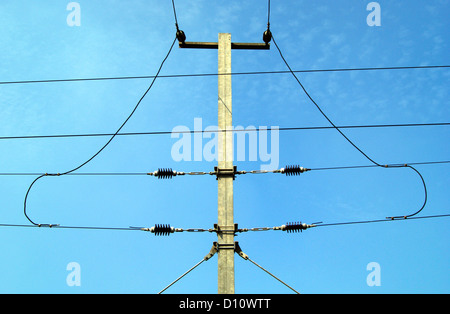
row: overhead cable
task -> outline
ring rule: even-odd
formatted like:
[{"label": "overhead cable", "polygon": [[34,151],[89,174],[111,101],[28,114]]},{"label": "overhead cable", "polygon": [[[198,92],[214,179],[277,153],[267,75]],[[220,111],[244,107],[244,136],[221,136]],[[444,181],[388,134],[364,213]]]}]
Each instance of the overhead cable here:
[{"label": "overhead cable", "polygon": [[176,38],[177,38],[179,42],[184,43],[186,39],[186,37],[185,33],[181,30],[179,28],[177,16],[176,9],[175,5],[174,0],[172,0],[172,4],[174,16],[176,29]]},{"label": "overhead cable", "polygon": [[[161,233],[156,234],[153,228],[157,227],[159,225],[150,228],[138,227],[116,227],[82,226],[68,226],[56,224],[39,224],[35,225],[25,224],[12,224],[0,223],[0,227],[23,228],[39,228],[62,229],[83,230],[118,231],[143,231],[155,233],[155,236],[162,235],[168,235]],[[361,224],[366,224],[386,222],[399,221],[419,220],[426,219],[449,218],[450,214],[442,214],[438,215],[418,216],[408,218],[405,220],[379,219],[375,220],[351,221],[345,222],[328,223],[318,222],[303,225],[302,223],[289,223],[291,224],[300,225],[301,230],[318,227],[339,226]],[[280,226],[270,227],[239,228],[231,231],[240,233],[247,232],[270,231],[275,230],[288,231],[286,228],[288,224]],[[218,232],[218,230],[213,228],[205,229],[197,228],[199,229],[188,229],[174,228],[174,232],[209,233]],[[221,231],[227,231],[226,229]]]},{"label": "overhead cable", "polygon": [[41,175],[34,180],[29,187],[26,193],[24,201],[24,215],[32,224],[37,225],[37,223],[30,219],[30,218],[27,214],[27,200],[31,189],[36,182],[40,179],[44,177],[53,176],[51,177],[58,176],[63,176],[74,172],[86,165],[102,152],[112,141],[117,135],[133,115],[136,111],[143,100],[153,86],[165,62],[168,58],[176,41],[176,37],[172,43],[169,50],[161,63],[157,72],[150,85],[145,92],[141,97],[135,106],[132,111],[121,125],[108,141],[96,153],[87,160],[80,165],[68,171],[63,172],[59,173],[48,173]]},{"label": "overhead cable", "polygon": [[[174,130],[170,131],[159,131],[133,132],[119,133],[115,136],[129,136],[152,135],[186,134],[221,133],[225,133],[230,132],[234,133],[245,132],[266,132],[274,130],[279,131],[291,131],[314,130],[319,130],[336,129],[332,126],[306,126],[304,127],[288,127],[266,128],[254,128],[238,129],[194,130],[178,131]],[[82,134],[61,134],[39,135],[6,136],[0,136],[0,140],[36,139],[57,138],[95,137],[100,137],[113,136],[115,133],[86,133]],[[427,127],[450,126],[450,122],[438,122],[436,123],[419,123],[397,124],[381,124],[359,125],[348,125],[336,126],[340,129],[381,128],[413,127]]]},{"label": "overhead cable", "polygon": [[[163,178],[159,170],[165,168],[161,168],[153,172],[87,172],[85,173],[81,172],[71,173],[66,175],[73,176],[153,176],[159,178]],[[340,170],[351,169],[372,168],[379,167],[376,165],[355,165],[351,166],[340,166],[328,167],[306,168],[301,167],[294,172],[297,175],[306,171],[317,171]],[[183,175],[191,176],[216,175],[217,171],[201,171],[181,172],[173,170],[170,168],[166,168],[164,178],[167,179],[177,176],[185,176]],[[280,169],[270,170],[242,170],[234,172],[236,175],[255,174],[261,174],[280,173],[288,175],[293,175],[289,169],[287,172],[285,167]],[[8,173],[0,173],[0,176],[35,176],[46,175],[41,172],[12,172]],[[428,165],[449,164],[450,160],[445,160],[441,161],[436,161],[414,162],[408,163],[408,165]],[[388,164],[383,166],[386,167],[393,166],[399,164]],[[288,167],[299,167],[297,166],[285,166]]]},{"label": "overhead cable", "polygon": [[[0,81],[0,85],[27,84],[50,83],[72,82],[95,81],[122,80],[151,79],[156,76],[142,75],[140,76],[129,76],[107,77],[81,78],[53,79],[30,80]],[[450,65],[430,65],[428,66],[407,66],[385,67],[372,67],[350,68],[322,69],[293,70],[294,73],[310,73],[333,72],[341,72],[364,71],[397,70],[428,69],[441,69],[450,68]],[[243,72],[221,73],[223,74],[215,73],[183,74],[159,75],[158,78],[174,78],[197,77],[205,77],[223,75],[241,76],[242,75],[258,75],[281,74],[291,74],[291,71],[286,71],[277,70],[273,71],[251,71]]]},{"label": "overhead cable", "polygon": [[367,159],[374,164],[379,167],[388,168],[400,168],[405,167],[411,169],[418,174],[422,182],[424,191],[424,199],[423,203],[420,208],[416,211],[412,213],[405,215],[388,217],[394,219],[405,219],[416,215],[421,212],[426,205],[427,201],[427,189],[425,181],[423,177],[419,171],[410,165],[406,164],[392,165],[383,165],[377,162],[370,157],[339,129],[330,118],[329,118],[303,85],[286,60],[273,35],[272,39],[278,51],[281,58],[303,91],[310,100],[315,106],[322,115],[347,141]]}]

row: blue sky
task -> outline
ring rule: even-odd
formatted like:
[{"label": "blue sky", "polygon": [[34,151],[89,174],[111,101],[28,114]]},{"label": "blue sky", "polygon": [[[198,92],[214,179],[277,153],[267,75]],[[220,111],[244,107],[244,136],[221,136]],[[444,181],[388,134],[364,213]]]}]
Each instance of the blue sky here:
[{"label": "blue sky", "polygon": [[[154,75],[176,35],[171,1],[80,1],[81,27],[67,26],[68,1],[0,1],[0,81]],[[244,233],[236,236],[245,254],[302,293],[450,293],[448,218],[309,229],[295,235],[279,231]],[[156,293],[207,255],[216,236],[212,233],[179,233],[163,238],[144,232],[1,227],[0,293]],[[348,0],[293,1],[272,1],[271,29],[290,66],[296,70],[371,67],[449,65],[449,1],[381,1],[381,27],[369,27],[366,22],[368,1]],[[382,219],[387,216],[409,214],[419,209],[423,201],[423,190],[419,177],[409,169],[372,168],[332,171],[314,171],[290,178],[280,174],[239,176],[234,183],[235,222],[242,228],[279,226],[291,221],[332,223],[346,221]],[[30,216],[37,222],[76,226],[124,227],[166,223],[179,228],[212,228],[217,221],[217,183],[214,176],[178,177],[164,181],[148,176],[66,176],[41,179],[32,189],[28,202]],[[306,73],[298,74],[308,91],[336,125],[448,122],[450,116],[449,95],[450,72],[446,69],[416,69],[412,70]],[[150,80],[132,80],[0,85],[0,136],[93,133],[115,133],[150,84]],[[329,125],[289,74],[233,76],[233,126],[294,127]],[[160,78],[121,132],[169,131],[178,126],[194,129],[194,118],[201,118],[204,127],[217,125],[217,77]],[[217,41],[218,32],[231,33],[233,42],[261,42],[267,21],[266,1],[180,1],[176,2],[179,26],[185,31],[188,41]],[[449,160],[449,127],[434,127],[343,130],[359,147],[381,164]],[[62,173],[83,163],[107,142],[107,137],[84,138],[0,140],[0,172]],[[78,172],[154,172],[157,168],[170,167],[178,171],[213,171],[216,161],[174,161],[170,152],[177,139],[165,136],[118,136],[103,152]],[[279,133],[279,168],[295,163],[310,168],[371,164],[334,130],[289,131]],[[0,224],[29,224],[23,213],[23,199],[34,176],[0,176]],[[417,166],[427,184],[429,200],[421,216],[450,213],[448,164]],[[188,50],[175,47],[160,74],[217,73],[217,52],[213,50]],[[236,254],[236,293],[290,293],[290,290]],[[169,289],[167,293],[217,293],[217,255]],[[270,51],[233,51],[233,72],[287,70],[274,46]],[[73,261],[81,266],[81,287],[67,286],[67,265]],[[368,263],[377,262],[381,268],[381,286],[369,287],[366,282]],[[236,161],[238,170],[258,170],[265,161]]]}]

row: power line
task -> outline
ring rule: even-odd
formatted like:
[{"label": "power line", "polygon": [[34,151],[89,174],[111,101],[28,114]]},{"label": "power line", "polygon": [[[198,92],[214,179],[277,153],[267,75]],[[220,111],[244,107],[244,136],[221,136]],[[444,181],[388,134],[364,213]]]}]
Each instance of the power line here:
[{"label": "power line", "polygon": [[[78,172],[67,174],[67,176],[152,176],[159,177],[153,172],[92,172],[86,173]],[[379,167],[375,165],[355,165],[353,166],[346,166],[324,167],[310,168],[306,171],[319,171],[340,170],[351,169],[374,168]],[[276,170],[266,170],[236,171],[235,175],[254,174],[286,173],[278,169]],[[11,172],[9,173],[0,173],[0,176],[34,176],[45,175],[45,173],[39,172]],[[214,171],[207,172],[203,171],[194,171],[190,172],[177,172],[171,176],[180,175],[188,175],[192,176],[207,175],[214,175],[217,173]],[[406,163],[409,165],[426,165],[449,164],[450,160],[445,160],[441,161],[434,161],[416,162]],[[393,166],[399,164],[389,164],[384,166]]]},{"label": "power line", "polygon": [[[209,133],[230,132],[261,132],[261,128],[246,128],[248,129],[218,130],[206,130],[168,131],[158,131],[136,132],[117,133],[115,136],[128,136],[151,135],[185,134]],[[113,136],[115,133],[86,133],[82,134],[61,134],[39,135],[9,136],[0,136],[0,140],[32,139],[61,138],[92,137],[98,137]],[[440,122],[436,123],[421,123],[399,124],[383,124],[361,125],[350,125],[336,126],[340,129],[381,128],[412,127],[450,126],[450,122]],[[336,129],[332,126],[311,126],[309,127],[280,127],[275,129],[278,131],[291,131],[314,130],[319,130]],[[264,131],[270,131],[276,128],[264,128]]]},{"label": "power line", "polygon": [[174,0],[172,0],[173,13],[174,13],[175,24],[177,28],[178,31],[178,23],[176,11]]},{"label": "power line", "polygon": [[[330,167],[312,168],[309,170],[314,171],[334,170],[352,169],[369,168],[371,168],[380,167],[376,165],[361,165],[359,166],[344,166]],[[426,165],[445,164],[450,163],[450,161],[432,161],[430,162],[418,162],[408,163],[406,164],[413,165]]]},{"label": "power line", "polygon": [[102,230],[123,231],[139,231],[139,229],[129,228],[124,228],[118,227],[120,228],[112,227],[99,227],[77,226],[65,226],[46,224],[34,224],[30,225],[16,224],[0,224],[0,227],[9,227],[30,228],[40,228],[45,227],[55,229],[69,229],[90,230]]},{"label": "power line", "polygon": [[[375,223],[385,222],[398,221],[400,220],[394,219],[380,219],[376,220],[372,220],[358,221],[342,222],[323,224],[319,224],[314,227],[342,226],[343,225],[366,224]],[[439,218],[443,218],[450,217],[450,214],[443,214],[441,215],[422,216],[420,217],[405,217],[405,220],[413,220],[424,219]]]},{"label": "power line", "polygon": [[80,165],[68,171],[60,173],[54,173],[41,175],[34,180],[29,187],[26,193],[24,201],[24,215],[32,224],[37,225],[34,221],[31,220],[27,214],[26,208],[27,206],[27,199],[30,191],[34,184],[40,179],[46,176],[63,176],[71,173],[76,171],[86,165],[102,152],[111,142],[133,115],[135,113],[142,101],[151,89],[153,86],[165,62],[168,58],[173,48],[176,41],[176,38],[175,38],[169,49],[169,50],[161,63],[159,68],[155,76],[150,85],[134,107],[132,111],[118,129],[107,142],[107,143],[103,145],[101,149],[99,150],[92,156],[86,161]]},{"label": "power line", "polygon": [[[37,225],[29,224],[26,225],[22,224],[9,224],[1,223],[0,227],[23,228],[38,228],[61,229],[86,230],[113,231],[151,231],[151,228],[131,227],[109,227],[87,226],[67,226],[55,224],[35,224]],[[330,223],[314,223],[310,225],[308,229],[320,227],[339,226],[361,224],[367,224],[385,222],[430,219],[446,218],[450,217],[450,214],[441,214],[439,215],[418,216],[402,219],[404,220],[394,219],[379,219],[373,220],[353,221]],[[262,228],[247,228],[232,230],[236,232],[262,231],[281,230],[286,231],[279,227],[266,227]],[[177,229],[187,232],[209,232],[207,233],[218,232],[214,229]],[[222,231],[228,231],[227,229]]]},{"label": "power line", "polygon": [[[363,224],[393,221],[395,220],[371,220],[369,221],[361,221],[338,223],[327,224],[317,223],[317,225],[313,225],[301,224],[302,223],[284,225],[280,227],[264,228],[239,229],[231,230],[224,230],[222,231],[239,232],[257,231],[280,230],[287,231],[288,233],[302,231],[311,228],[319,227],[358,224]],[[208,260],[217,253],[220,249],[220,244],[215,242],[212,248],[208,254],[200,261],[159,292],[161,294],[188,274],[204,262]],[[271,276],[296,293],[299,294],[299,292],[290,286],[285,282],[249,258],[249,256],[243,252],[238,242],[234,242],[234,252],[238,254],[242,258],[249,261],[262,270]],[[450,214],[443,214],[445,215],[440,215],[417,217],[409,218],[409,220],[417,219],[421,219],[438,218],[450,217]]]},{"label": "power line", "polygon": [[309,99],[315,106],[322,115],[347,141],[350,144],[358,151],[367,159],[374,164],[379,167],[390,168],[400,168],[405,167],[410,169],[417,173],[420,178],[423,185],[424,193],[424,201],[421,207],[416,211],[410,214],[401,216],[393,216],[389,218],[395,219],[398,218],[398,219],[402,218],[411,217],[416,215],[422,211],[425,207],[427,202],[428,196],[426,184],[424,179],[420,172],[416,169],[410,165],[406,164],[390,165],[383,165],[377,162],[369,156],[360,148],[336,126],[332,120],[328,117],[319,105],[313,98],[304,86],[292,69],[285,58],[274,37],[272,36],[273,41],[278,51],[281,58],[305,94]]},{"label": "power line", "polygon": [[93,230],[101,230],[124,231],[141,231],[153,233],[157,236],[168,236],[169,234],[177,232],[178,233],[183,232],[194,233],[207,232],[211,233],[213,232],[217,232],[217,230],[212,228],[208,229],[196,228],[174,228],[167,224],[157,224],[154,226],[149,228],[143,227],[135,227],[131,226],[127,227],[106,227],[84,226],[67,226],[56,224],[33,224],[29,225],[17,224],[0,224],[0,227],[12,227],[35,228],[65,229]]},{"label": "power line", "polygon": [[[156,77],[152,75],[145,75],[141,76],[128,76],[106,77],[82,78],[53,79],[33,80],[5,81],[1,81],[0,85],[27,84],[50,83],[72,82],[93,81],[124,80],[147,79],[153,79]],[[424,69],[441,69],[450,68],[450,65],[431,65],[429,66],[408,66],[386,67],[372,67],[350,68],[322,69],[318,69],[296,70],[291,72],[298,73],[310,73],[333,72],[343,72],[362,71],[401,70]],[[230,75],[234,76],[247,75],[258,75],[281,74],[290,74],[291,71],[274,70],[276,71],[259,71],[237,72],[220,74],[216,73],[183,74],[158,75],[158,78],[174,78],[197,77],[207,77],[212,76],[216,77],[220,75]]]},{"label": "power line", "polygon": [[[344,222],[328,223],[318,222],[310,224],[298,223],[284,225],[280,227],[270,227],[250,228],[238,229],[237,232],[249,232],[274,231],[288,231],[288,233],[296,232],[313,228],[320,227],[339,226],[361,224],[367,224],[376,223],[397,221],[418,220],[425,219],[446,218],[450,217],[450,214],[442,214],[440,215],[418,216],[407,218],[407,217],[402,220],[398,219],[378,219],[374,220],[352,221]],[[288,228],[291,227],[291,230]]]}]

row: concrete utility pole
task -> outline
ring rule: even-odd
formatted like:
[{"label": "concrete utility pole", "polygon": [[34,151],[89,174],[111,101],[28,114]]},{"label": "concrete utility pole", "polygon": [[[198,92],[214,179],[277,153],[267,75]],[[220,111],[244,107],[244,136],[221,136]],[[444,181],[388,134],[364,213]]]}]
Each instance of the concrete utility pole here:
[{"label": "concrete utility pole", "polygon": [[232,49],[240,49],[265,50],[270,49],[270,45],[263,43],[231,43],[231,34],[227,33],[219,33],[218,43],[180,42],[179,48],[218,49],[218,124],[219,130],[228,130],[231,132],[219,132],[218,137],[218,167],[215,168],[218,182],[218,222],[216,226],[218,237],[217,247],[218,251],[218,294],[234,294],[235,290],[234,259],[235,248],[234,237],[235,232],[233,198],[233,183],[235,176],[236,169],[233,163],[233,145],[232,120],[232,98],[231,53]]},{"label": "concrete utility pole", "polygon": [[[218,234],[218,243],[219,247],[218,256],[218,292],[225,294],[234,294],[235,283],[234,282],[234,217],[233,194],[234,166],[233,168],[233,132],[220,132],[218,135],[218,166],[217,170],[218,188],[218,228],[220,232]],[[218,124],[219,130],[232,130],[232,96],[231,75],[225,75],[231,72],[231,34],[226,34],[220,33],[218,40]]]}]

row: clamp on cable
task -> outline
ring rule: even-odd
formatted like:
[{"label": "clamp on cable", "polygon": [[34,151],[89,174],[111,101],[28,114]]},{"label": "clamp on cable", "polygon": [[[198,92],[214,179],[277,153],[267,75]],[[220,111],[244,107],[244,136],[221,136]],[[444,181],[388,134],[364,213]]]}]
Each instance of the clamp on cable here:
[{"label": "clamp on cable", "polygon": [[54,227],[58,227],[61,225],[59,224],[37,224],[36,226],[40,228],[42,227],[46,227],[50,228]]}]

